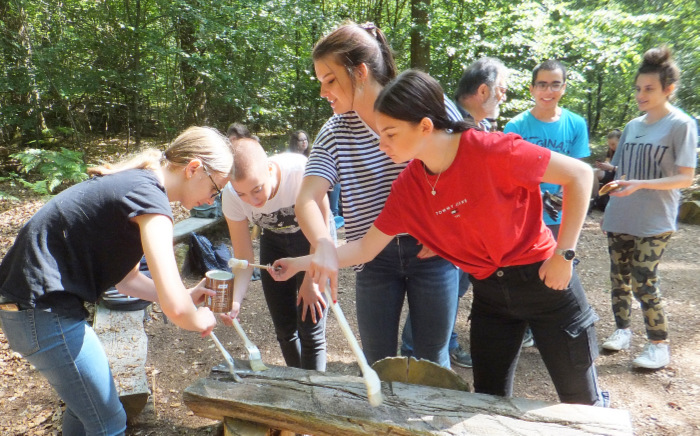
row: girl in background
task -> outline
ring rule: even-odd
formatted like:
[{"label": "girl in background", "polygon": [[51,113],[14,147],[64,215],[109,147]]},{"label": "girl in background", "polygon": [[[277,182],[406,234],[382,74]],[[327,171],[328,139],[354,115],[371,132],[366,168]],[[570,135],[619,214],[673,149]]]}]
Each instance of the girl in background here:
[{"label": "girl in background", "polygon": [[603,348],[616,351],[629,348],[632,334],[630,327],[633,295],[641,304],[648,342],[643,351],[632,363],[636,367],[658,369],[669,364],[668,325],[658,284],[657,270],[667,244],[676,228],[681,188],[691,186],[697,161],[697,126],[694,120],[670,103],[679,79],[680,72],[667,47],[648,49],[635,78],[636,98],[639,110],[646,113],[626,125],[611,163],[616,171],[616,184],[623,189],[611,193],[601,228],[607,233],[611,265],[611,290],[612,306],[617,329],[603,344]]}]

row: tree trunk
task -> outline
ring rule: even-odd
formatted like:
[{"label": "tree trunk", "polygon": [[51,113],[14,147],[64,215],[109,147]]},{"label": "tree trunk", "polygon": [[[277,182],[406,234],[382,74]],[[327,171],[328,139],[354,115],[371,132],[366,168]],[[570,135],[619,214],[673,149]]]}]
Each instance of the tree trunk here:
[{"label": "tree trunk", "polygon": [[176,26],[181,50],[187,55],[180,59],[180,72],[186,100],[185,123],[186,126],[195,125],[206,123],[206,116],[204,112],[206,101],[206,96],[203,79],[196,67],[192,64],[191,59],[197,57],[201,54],[196,47],[197,39],[196,30],[198,26],[193,16],[182,16],[177,19]]},{"label": "tree trunk", "polygon": [[411,14],[412,26],[410,34],[411,36],[411,46],[410,51],[411,57],[410,64],[411,68],[417,68],[429,73],[430,61],[429,15],[428,13],[430,6],[430,0],[411,0]]}]

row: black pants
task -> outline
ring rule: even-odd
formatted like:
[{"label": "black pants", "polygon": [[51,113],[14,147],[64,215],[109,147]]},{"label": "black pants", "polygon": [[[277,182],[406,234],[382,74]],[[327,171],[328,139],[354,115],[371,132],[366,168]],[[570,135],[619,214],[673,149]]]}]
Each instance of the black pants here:
[{"label": "black pants", "polygon": [[502,268],[483,281],[471,277],[474,288],[474,300],[472,304],[470,340],[473,363],[474,385],[476,392],[502,396],[512,396],[513,381],[525,328],[529,324],[538,348],[562,402],[592,405],[600,401],[596,372],[593,363],[598,354],[597,340],[594,325],[598,317],[587,301],[578,277],[574,275],[566,290],[554,290],[547,287],[540,279],[538,273],[541,262],[528,265]]},{"label": "black pants", "polygon": [[[300,273],[286,282],[278,282],[272,279],[269,274],[263,272],[261,279],[265,297],[272,319],[283,356],[287,365],[291,367],[324,371],[326,367],[326,349],[325,324],[327,309],[325,310],[324,317],[315,324],[311,321],[311,316],[307,313],[305,322],[301,320],[302,308],[296,304],[298,291],[303,279],[304,273]],[[283,257],[295,257],[308,254],[310,245],[301,231],[293,233],[276,233],[265,229],[261,237],[260,254],[261,264],[271,264],[276,260]]]}]

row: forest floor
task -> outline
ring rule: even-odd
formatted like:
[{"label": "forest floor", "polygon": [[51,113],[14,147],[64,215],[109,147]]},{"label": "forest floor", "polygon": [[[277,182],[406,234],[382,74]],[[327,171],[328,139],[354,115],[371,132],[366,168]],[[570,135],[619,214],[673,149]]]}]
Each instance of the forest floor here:
[{"label": "forest floor", "polygon": [[[672,239],[660,267],[661,282],[669,320],[672,356],[671,364],[659,371],[641,371],[633,368],[631,362],[645,343],[642,317],[638,305],[634,312],[632,349],[614,353],[602,352],[596,363],[601,387],[610,392],[612,407],[629,410],[636,435],[700,435],[700,304],[697,298],[700,282],[700,226],[681,224]],[[148,340],[147,374],[152,395],[143,411],[128,427],[127,435],[159,436],[220,434],[221,428],[218,422],[196,416],[184,405],[182,397],[184,389],[210,372],[223,359],[212,342],[165,321],[156,304],[145,323]],[[60,435],[64,406],[47,382],[24,359],[10,350],[4,336],[0,331],[0,435]],[[605,238],[599,227],[601,212],[593,212],[586,221],[577,251],[580,261],[579,272],[589,300],[600,316],[597,328],[599,344],[616,328],[611,311],[608,280],[609,262]],[[266,364],[284,365],[260,286],[260,281],[252,283],[239,319],[250,338],[259,348]],[[7,182],[1,182],[0,191],[15,195],[19,201],[0,201],[0,257],[5,254],[22,224],[43,204],[42,200]],[[517,369],[514,396],[556,402],[557,396],[536,347],[523,349]],[[359,375],[359,369],[334,318],[330,316],[327,325],[328,351],[328,371]],[[352,326],[356,330],[354,299],[354,274],[346,269],[341,272],[339,300]],[[245,349],[232,328],[220,324],[215,330],[223,344],[235,358],[247,358]],[[470,292],[461,299],[456,327],[463,347],[468,347],[468,315],[472,299]],[[226,229],[222,226],[207,234],[214,242],[227,241]],[[455,371],[467,382],[472,382],[472,370],[455,367]],[[187,215],[180,208],[175,207],[178,219]],[[191,285],[196,279],[187,277],[186,282]]]}]

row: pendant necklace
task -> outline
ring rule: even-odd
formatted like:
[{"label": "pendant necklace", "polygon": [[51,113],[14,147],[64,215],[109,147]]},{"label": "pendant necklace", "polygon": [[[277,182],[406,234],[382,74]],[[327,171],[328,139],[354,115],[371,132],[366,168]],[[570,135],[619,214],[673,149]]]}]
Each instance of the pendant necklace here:
[{"label": "pendant necklace", "polygon": [[428,178],[427,171],[426,167],[424,163],[422,163],[424,171],[424,173],[426,181],[431,188],[431,193],[434,197],[436,194],[436,186],[442,173],[443,172],[438,173],[435,183],[431,185]]}]

